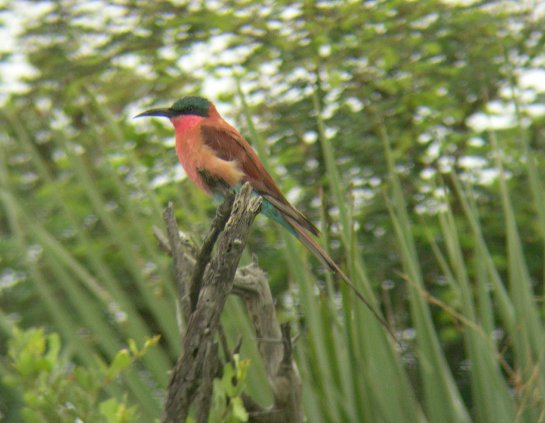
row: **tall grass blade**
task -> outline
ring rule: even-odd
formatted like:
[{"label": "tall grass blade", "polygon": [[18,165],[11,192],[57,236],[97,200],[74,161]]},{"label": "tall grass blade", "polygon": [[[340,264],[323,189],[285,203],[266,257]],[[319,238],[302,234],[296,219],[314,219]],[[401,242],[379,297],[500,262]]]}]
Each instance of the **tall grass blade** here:
[{"label": "tall grass blade", "polygon": [[409,283],[409,299],[411,314],[416,331],[417,353],[420,366],[419,371],[423,386],[425,409],[431,421],[452,422],[470,422],[470,416],[465,406],[441,348],[437,333],[434,328],[428,305],[421,292],[425,289],[419,260],[412,232],[412,227],[407,211],[407,207],[399,178],[396,172],[389,139],[381,119],[379,125],[388,165],[391,188],[391,200],[387,200],[391,217],[399,243],[399,248],[405,273]]}]

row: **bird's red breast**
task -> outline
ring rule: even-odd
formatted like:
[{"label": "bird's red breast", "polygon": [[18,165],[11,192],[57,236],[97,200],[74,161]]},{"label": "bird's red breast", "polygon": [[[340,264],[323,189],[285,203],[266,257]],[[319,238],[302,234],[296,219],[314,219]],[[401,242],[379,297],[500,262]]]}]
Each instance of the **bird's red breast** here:
[{"label": "bird's red breast", "polygon": [[237,161],[233,160],[225,160],[217,156],[217,152],[210,148],[204,141],[202,135],[202,127],[203,123],[211,119],[192,115],[182,115],[171,119],[176,131],[176,151],[180,162],[184,168],[189,178],[200,188],[206,193],[211,194],[210,188],[203,179],[199,170],[205,170],[209,173],[219,177],[231,186],[235,186],[240,183],[243,176],[242,172]]}]

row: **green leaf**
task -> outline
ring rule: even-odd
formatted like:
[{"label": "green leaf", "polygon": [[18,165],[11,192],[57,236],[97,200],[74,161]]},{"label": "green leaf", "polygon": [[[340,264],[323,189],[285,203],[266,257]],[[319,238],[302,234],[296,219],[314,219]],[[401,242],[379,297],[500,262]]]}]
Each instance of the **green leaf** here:
[{"label": "green leaf", "polygon": [[248,413],[244,407],[242,400],[240,397],[235,397],[231,399],[232,408],[233,412],[233,416],[239,421],[244,422],[248,421],[249,417]]},{"label": "green leaf", "polygon": [[101,414],[106,420],[107,423],[129,423],[135,421],[135,413],[133,408],[128,408],[124,402],[120,402],[113,398],[109,399],[101,402],[98,407]]},{"label": "green leaf", "polygon": [[106,374],[107,379],[112,380],[114,379],[131,364],[132,360],[127,349],[123,349],[118,352],[113,361],[107,369]]}]

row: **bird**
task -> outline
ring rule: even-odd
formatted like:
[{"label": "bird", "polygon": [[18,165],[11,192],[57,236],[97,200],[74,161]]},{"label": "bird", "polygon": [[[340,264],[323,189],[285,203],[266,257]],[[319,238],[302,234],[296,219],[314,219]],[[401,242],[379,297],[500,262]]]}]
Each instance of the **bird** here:
[{"label": "bird", "polygon": [[200,96],[186,96],[173,103],[170,107],[149,109],[134,117],[161,117],[168,118],[174,127],[176,140],[176,151],[180,162],[190,180],[199,188],[207,194],[221,198],[229,191],[235,191],[246,182],[250,184],[254,192],[262,197],[262,213],[284,227],[293,235],[322,263],[347,284],[395,339],[388,325],[367,299],[361,294],[348,277],[312,236],[318,237],[320,232],[316,226],[287,200],[251,146],[241,134],[221,116],[212,102]]}]

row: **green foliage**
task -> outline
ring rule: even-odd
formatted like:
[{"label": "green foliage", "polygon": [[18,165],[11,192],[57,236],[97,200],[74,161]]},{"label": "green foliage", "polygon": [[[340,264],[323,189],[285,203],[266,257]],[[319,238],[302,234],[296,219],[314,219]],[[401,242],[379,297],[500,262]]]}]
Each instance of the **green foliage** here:
[{"label": "green foliage", "polygon": [[232,423],[247,422],[249,417],[247,412],[244,407],[241,395],[245,388],[246,382],[246,376],[250,362],[248,359],[242,360],[238,354],[233,356],[233,361],[226,363],[223,369],[221,379],[214,379],[212,406],[209,418],[209,422],[219,422]]},{"label": "green foliage", "polygon": [[120,350],[110,365],[97,358],[93,367],[82,367],[70,362],[65,355],[61,353],[61,343],[59,335],[55,333],[46,335],[42,329],[32,329],[25,331],[15,328],[8,344],[7,360],[2,382],[16,391],[21,397],[20,419],[26,422],[72,422],[76,420],[110,423],[125,423],[137,421],[138,406],[128,404],[126,395],[119,395],[119,390],[116,382],[136,360],[144,356],[150,348],[158,343],[158,337],[149,339],[140,350],[131,339],[128,349]]},{"label": "green foliage", "polygon": [[[294,351],[302,377],[305,413],[310,422],[538,421],[544,416],[543,312],[545,224],[544,185],[543,86],[524,84],[524,76],[541,70],[545,51],[543,15],[536,9],[505,1],[448,2],[443,0],[317,1],[115,2],[70,1],[8,4],[2,20],[20,19],[22,29],[16,40],[17,52],[0,56],[3,65],[22,56],[34,70],[23,78],[23,87],[2,98],[0,142],[0,356],[34,375],[23,384],[23,374],[11,367],[8,376],[22,382],[15,387],[0,386],[0,410],[8,423],[20,421],[21,413],[58,407],[67,415],[92,410],[98,421],[152,421],[160,416],[161,398],[180,345],[169,259],[156,245],[151,227],[161,225],[163,204],[175,201],[180,228],[197,239],[204,233],[214,206],[179,174],[170,128],[161,121],[135,122],[130,117],[152,106],[168,106],[183,95],[208,95],[220,111],[247,136],[287,196],[322,228],[322,241],[364,294],[387,315],[402,344],[402,351],[393,345],[371,314],[305,253],[293,238],[258,218],[248,248],[268,273],[280,311],[299,331]],[[246,313],[238,302],[230,299],[222,320],[230,344],[242,334],[244,340],[238,365],[225,364],[224,376],[215,382],[213,418],[244,422],[245,410],[239,407],[242,389],[262,404],[270,403],[270,394]],[[140,357],[137,347],[159,333],[162,341]],[[43,327],[54,336],[36,329],[10,337],[15,323],[21,328]],[[8,340],[22,353],[15,360],[7,350]],[[85,385],[99,399],[91,403]]]}]

